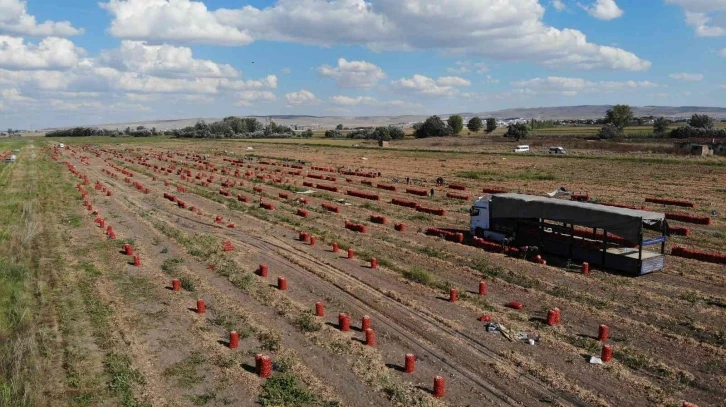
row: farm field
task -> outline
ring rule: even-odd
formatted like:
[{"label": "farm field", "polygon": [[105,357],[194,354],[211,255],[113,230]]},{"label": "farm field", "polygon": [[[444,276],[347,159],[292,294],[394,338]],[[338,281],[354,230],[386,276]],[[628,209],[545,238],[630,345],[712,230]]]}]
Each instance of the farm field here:
[{"label": "farm field", "polygon": [[[709,225],[670,220],[669,225],[688,229],[688,236],[672,235],[666,247],[726,253],[726,160],[721,157],[698,158],[652,153],[641,155],[594,148],[564,157],[511,154],[500,145],[471,150],[464,144],[450,151],[437,151],[432,140],[405,141],[399,148],[381,149],[348,140],[323,144],[277,142],[148,140],[142,143],[98,138],[66,140],[66,149],[55,148],[51,140],[34,139],[0,143],[0,153],[20,147],[17,163],[0,167],[1,215],[0,255],[10,272],[3,275],[0,327],[3,376],[15,378],[0,386],[0,405],[248,406],[259,402],[268,406],[681,406],[685,400],[703,407],[726,404],[726,267],[721,264],[668,255],[665,270],[636,278],[596,269],[583,275],[579,265],[546,256],[547,265],[509,256],[425,233],[429,227],[467,233],[470,203],[485,188],[542,195],[564,186],[595,201],[646,207],[651,210],[709,218]],[[645,197],[692,201],[694,209],[645,202]],[[604,343],[613,347],[613,359],[602,365],[589,363],[591,356],[599,356]],[[510,335],[486,331],[486,318],[504,327]],[[562,322],[548,326],[548,310],[559,308]],[[393,204],[392,200],[416,202],[431,213]],[[405,189],[435,190],[433,198],[407,193]],[[466,190],[435,186],[437,176]],[[609,326],[608,341],[597,340],[600,324]],[[414,354],[415,370],[406,373],[406,354]],[[341,329],[341,313],[349,316],[350,330]],[[363,331],[364,315],[369,317],[371,331]],[[260,374],[269,359],[272,375]],[[524,305],[521,310],[506,306],[513,300]],[[232,350],[230,331],[239,334]],[[469,199],[446,197],[452,192]]]}]

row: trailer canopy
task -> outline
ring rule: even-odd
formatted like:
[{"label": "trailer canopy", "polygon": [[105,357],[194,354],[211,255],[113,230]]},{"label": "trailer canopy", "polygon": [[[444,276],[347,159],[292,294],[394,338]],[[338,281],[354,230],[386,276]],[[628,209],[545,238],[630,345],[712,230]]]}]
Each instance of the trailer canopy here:
[{"label": "trailer canopy", "polygon": [[664,231],[666,224],[665,215],[661,213],[606,206],[602,205],[521,194],[509,193],[491,195],[491,218],[543,219],[563,222],[576,225],[601,229],[634,242],[640,242],[642,228]]}]

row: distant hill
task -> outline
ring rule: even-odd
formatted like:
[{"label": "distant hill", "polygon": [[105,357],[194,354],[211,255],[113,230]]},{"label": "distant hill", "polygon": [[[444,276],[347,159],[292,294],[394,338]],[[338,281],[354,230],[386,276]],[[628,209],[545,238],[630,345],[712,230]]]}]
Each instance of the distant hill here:
[{"label": "distant hill", "polygon": [[[580,119],[603,118],[606,112],[613,105],[583,105],[577,106],[540,107],[534,108],[517,108],[486,112],[475,114],[481,116],[492,116],[498,118],[507,118],[514,117],[531,118],[547,120],[570,119]],[[718,107],[684,106],[679,107],[665,106],[641,106],[643,107],[632,106],[635,116],[657,116],[686,118],[695,113],[708,115],[719,118],[726,118],[726,108]]]},{"label": "distant hill", "polygon": [[[333,128],[338,124],[342,124],[347,127],[396,125],[408,125],[425,120],[428,115],[380,116],[321,116],[299,115],[272,115],[268,116],[248,116],[257,118],[264,123],[268,118],[279,124],[290,126],[306,126],[323,129]],[[519,117],[529,119],[533,118],[544,120],[573,119],[592,119],[604,117],[605,113],[613,105],[583,105],[572,106],[517,108],[475,113],[457,113],[467,117],[477,116],[484,117],[494,117],[499,119]],[[671,118],[689,118],[693,113],[706,114],[721,119],[726,119],[726,108],[718,107],[684,106],[677,107],[669,106],[632,106],[636,116],[663,116]],[[194,125],[199,120],[204,120],[209,123],[220,120],[222,118],[188,118],[178,119],[105,124],[89,126],[106,129],[123,129],[130,127],[144,126],[148,128],[154,127],[158,130],[167,130]],[[451,114],[440,114],[445,118]]]}]

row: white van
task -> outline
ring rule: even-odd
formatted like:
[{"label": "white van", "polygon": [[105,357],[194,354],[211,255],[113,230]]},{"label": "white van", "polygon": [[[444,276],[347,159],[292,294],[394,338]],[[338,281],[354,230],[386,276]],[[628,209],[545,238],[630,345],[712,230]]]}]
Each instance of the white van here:
[{"label": "white van", "polygon": [[515,147],[513,151],[516,153],[523,153],[531,151],[529,145],[519,145]]},{"label": "white van", "polygon": [[8,163],[12,163],[16,162],[17,157],[14,154],[10,156],[5,158],[4,161],[4,162]]},{"label": "white van", "polygon": [[549,150],[549,154],[567,154],[567,151],[562,147],[550,147]]},{"label": "white van", "polygon": [[63,148],[66,146],[62,143],[59,143],[58,146],[59,148]]}]

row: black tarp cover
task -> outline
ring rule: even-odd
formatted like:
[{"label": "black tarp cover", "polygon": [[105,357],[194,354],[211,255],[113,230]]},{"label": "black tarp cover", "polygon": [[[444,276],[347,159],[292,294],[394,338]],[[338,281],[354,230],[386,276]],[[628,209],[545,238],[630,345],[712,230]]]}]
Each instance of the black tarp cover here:
[{"label": "black tarp cover", "polygon": [[591,203],[572,201],[514,193],[491,195],[491,218],[496,219],[506,218],[523,219],[544,219],[582,226],[602,229],[633,242],[639,242],[641,227],[659,231],[666,221],[664,214],[646,211],[600,205]]}]

